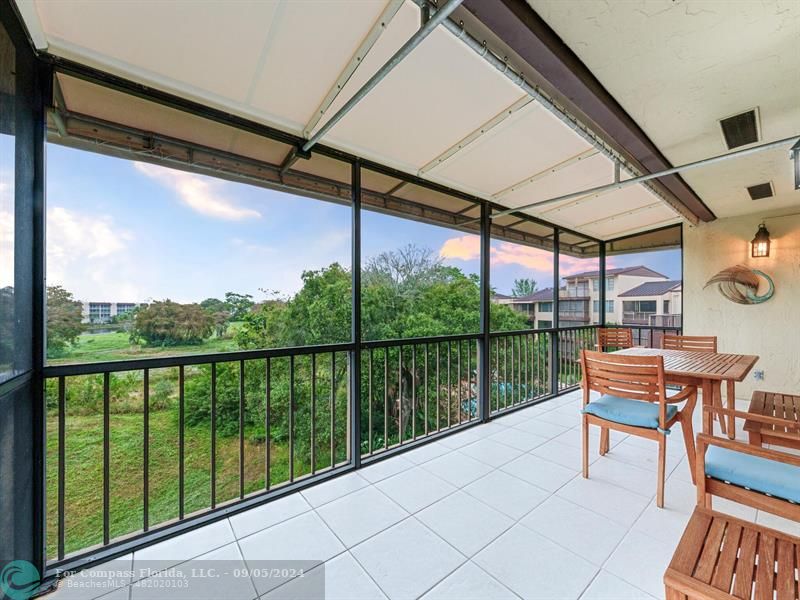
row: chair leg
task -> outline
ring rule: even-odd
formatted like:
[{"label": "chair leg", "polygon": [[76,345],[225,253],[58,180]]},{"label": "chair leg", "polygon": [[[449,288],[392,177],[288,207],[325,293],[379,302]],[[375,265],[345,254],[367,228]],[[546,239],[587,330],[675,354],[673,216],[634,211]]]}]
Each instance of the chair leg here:
[{"label": "chair leg", "polygon": [[589,474],[589,425],[587,416],[583,414],[582,421],[582,470],[583,478],[588,478]]},{"label": "chair leg", "polygon": [[599,449],[599,454],[602,456],[606,454],[609,450],[609,429],[605,427],[601,427],[601,431]]},{"label": "chair leg", "polygon": [[658,471],[657,494],[657,508],[664,508],[664,496],[665,474],[666,448],[666,435],[660,435],[658,442],[659,446],[658,461]]},{"label": "chair leg", "polygon": [[692,479],[692,483],[696,485],[695,474],[695,465],[696,457],[692,419],[691,413],[682,413],[680,423],[685,445],[688,464]]},{"label": "chair leg", "polygon": [[762,446],[762,437],[760,433],[751,430],[748,434],[748,438],[749,444],[757,446]]}]

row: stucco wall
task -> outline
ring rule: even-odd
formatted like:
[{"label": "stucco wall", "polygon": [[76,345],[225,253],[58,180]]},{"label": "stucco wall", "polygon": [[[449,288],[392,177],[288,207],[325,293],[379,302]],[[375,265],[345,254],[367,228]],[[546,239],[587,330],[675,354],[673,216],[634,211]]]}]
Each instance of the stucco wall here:
[{"label": "stucco wall", "polygon": [[[800,215],[766,219],[766,225],[771,234],[772,246],[769,258],[754,259],[750,257],[750,244],[761,219],[757,216],[722,219],[695,227],[684,227],[684,330],[687,335],[718,335],[719,351],[760,355],[755,369],[764,369],[765,381],[755,381],[752,372],[745,382],[737,386],[737,398],[749,398],[754,389],[800,394]],[[763,271],[773,278],[776,289],[774,297],[765,304],[748,306],[735,304],[723,298],[715,288],[702,289],[706,281],[720,270],[737,264],[743,264]]]}]

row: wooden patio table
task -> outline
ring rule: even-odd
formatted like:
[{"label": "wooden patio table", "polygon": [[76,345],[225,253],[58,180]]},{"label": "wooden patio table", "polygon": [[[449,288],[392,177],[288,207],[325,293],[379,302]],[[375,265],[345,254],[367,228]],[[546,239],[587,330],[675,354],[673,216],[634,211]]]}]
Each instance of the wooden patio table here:
[{"label": "wooden patio table", "polygon": [[[721,386],[723,381],[728,383],[728,409],[735,410],[733,387],[734,383],[743,381],[759,359],[757,355],[744,355],[635,347],[616,351],[617,354],[640,356],[663,356],[664,360],[665,377],[668,384],[695,385],[702,391],[703,404],[713,404],[714,397],[721,398]],[[733,439],[735,435],[734,417],[730,415],[727,428],[728,437]],[[705,433],[710,433],[710,423],[704,414],[704,427]]]}]

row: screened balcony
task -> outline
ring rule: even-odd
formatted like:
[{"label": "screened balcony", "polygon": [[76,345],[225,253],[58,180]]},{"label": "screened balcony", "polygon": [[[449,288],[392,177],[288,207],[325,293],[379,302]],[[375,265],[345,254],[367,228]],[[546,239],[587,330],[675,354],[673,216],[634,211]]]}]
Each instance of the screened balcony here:
[{"label": "screened balcony", "polygon": [[[11,0],[0,7],[0,251],[0,467],[1,561],[22,561],[36,572],[36,591],[65,597],[150,598],[177,567],[201,570],[203,586],[169,590],[165,597],[318,598],[662,598],[664,569],[698,500],[679,424],[666,450],[666,506],[656,506],[656,445],[613,431],[608,444],[593,429],[589,437],[591,476],[581,476],[582,354],[600,348],[600,329],[623,327],[638,351],[659,351],[668,335],[715,336],[715,354],[757,358],[724,392],[728,407],[747,412],[754,390],[799,391],[791,334],[796,324],[797,169],[796,84],[792,35],[798,12],[742,3],[723,15],[701,10],[691,27],[678,4],[652,14],[586,2],[495,0],[490,12],[479,1],[255,2],[234,12],[224,3],[85,3]],[[738,306],[709,277],[742,263],[759,282]],[[714,508],[797,536],[797,523],[733,501],[718,501]],[[755,140],[732,146],[717,121],[755,105]],[[706,386],[693,416],[695,430],[725,435],[723,417],[709,425],[702,412],[719,391]],[[669,282],[670,300],[623,301],[626,291]],[[731,77],[747,54],[764,60],[747,71],[760,85]],[[772,235],[761,257],[749,240],[762,221]],[[772,195],[754,200],[747,188],[763,178]],[[667,53],[676,31],[688,52]],[[246,576],[206,577],[223,566]],[[754,37],[728,43],[747,24]],[[708,48],[708,30],[715,30],[720,47]],[[740,426],[729,428],[735,439],[749,440]],[[679,378],[669,382],[673,392],[689,385]],[[618,50],[628,58],[622,79]]]}]

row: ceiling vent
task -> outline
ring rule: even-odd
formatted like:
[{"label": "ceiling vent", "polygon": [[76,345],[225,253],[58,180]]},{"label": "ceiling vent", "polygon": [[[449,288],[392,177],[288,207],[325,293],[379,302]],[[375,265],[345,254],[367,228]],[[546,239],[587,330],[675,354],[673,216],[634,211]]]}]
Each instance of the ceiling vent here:
[{"label": "ceiling vent", "polygon": [[731,116],[720,120],[720,124],[726,145],[728,149],[732,149],[757,142],[760,138],[758,113],[756,108],[746,112]]},{"label": "ceiling vent", "polygon": [[771,182],[767,182],[747,187],[747,190],[752,200],[758,200],[768,198],[774,196],[774,191],[773,191]]}]

